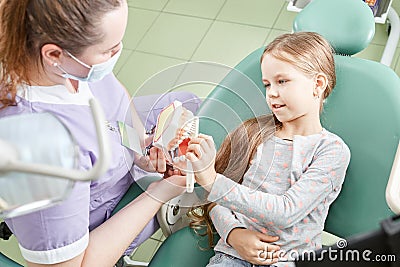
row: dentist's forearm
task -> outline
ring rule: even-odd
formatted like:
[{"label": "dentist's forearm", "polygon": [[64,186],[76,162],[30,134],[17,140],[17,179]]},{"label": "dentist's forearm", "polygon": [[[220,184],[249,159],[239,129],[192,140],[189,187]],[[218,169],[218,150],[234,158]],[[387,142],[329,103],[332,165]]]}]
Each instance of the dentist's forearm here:
[{"label": "dentist's forearm", "polygon": [[91,230],[89,244],[82,262],[82,266],[112,267],[118,260],[131,243],[145,227],[150,220],[158,211],[162,204],[145,193],[144,193],[104,223],[92,231]]},{"label": "dentist's forearm", "polygon": [[88,246],[84,252],[72,259],[56,264],[39,264],[27,262],[27,267],[94,267],[113,267],[118,260],[134,239],[142,230],[156,213],[163,203],[154,199],[145,192],[132,202],[122,209],[112,217],[94,230],[89,233],[89,242]]},{"label": "dentist's forearm", "polygon": [[90,239],[88,248],[86,250],[82,266],[86,267],[90,267],[94,266],[99,267],[112,267],[130,244],[139,234],[147,224],[155,215],[162,205],[162,204],[175,197],[184,193],[185,189],[186,180],[185,176],[174,175],[172,176],[150,184],[146,191],[104,223],[90,233]]}]

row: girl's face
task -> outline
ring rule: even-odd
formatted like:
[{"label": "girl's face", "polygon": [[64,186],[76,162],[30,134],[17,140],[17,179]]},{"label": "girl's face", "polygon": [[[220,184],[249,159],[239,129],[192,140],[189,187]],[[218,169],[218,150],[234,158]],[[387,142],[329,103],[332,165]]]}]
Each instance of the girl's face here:
[{"label": "girl's face", "polygon": [[261,64],[262,79],[266,89],[266,98],[268,106],[282,124],[293,122],[319,123],[320,99],[321,95],[318,96],[321,92],[317,89],[318,85],[316,77],[307,76],[302,72],[289,63],[278,59],[268,54],[265,54]]},{"label": "girl's face", "polygon": [[[103,18],[99,27],[100,31],[99,34],[103,34],[102,42],[96,44],[89,47],[79,56],[75,55],[79,60],[90,66],[104,62],[108,60],[121,49],[121,44],[126,28],[128,16],[128,5],[125,3],[118,8],[106,14]],[[86,77],[89,71],[88,68],[80,64],[72,58],[67,56],[62,65],[70,73],[79,77]]]}]

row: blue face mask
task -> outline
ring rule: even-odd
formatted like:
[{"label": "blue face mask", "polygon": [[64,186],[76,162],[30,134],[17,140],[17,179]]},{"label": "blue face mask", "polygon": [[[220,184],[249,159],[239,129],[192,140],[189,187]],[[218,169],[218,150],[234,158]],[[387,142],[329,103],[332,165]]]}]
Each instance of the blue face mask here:
[{"label": "blue face mask", "polygon": [[80,77],[70,74],[66,71],[60,66],[56,66],[63,72],[62,77],[75,80],[86,82],[94,82],[103,79],[104,77],[112,72],[122,52],[122,43],[121,43],[119,51],[113,55],[110,59],[104,62],[99,64],[95,64],[91,66],[81,61],[77,58],[67,51],[68,54],[77,62],[90,70],[87,76],[88,77]]}]

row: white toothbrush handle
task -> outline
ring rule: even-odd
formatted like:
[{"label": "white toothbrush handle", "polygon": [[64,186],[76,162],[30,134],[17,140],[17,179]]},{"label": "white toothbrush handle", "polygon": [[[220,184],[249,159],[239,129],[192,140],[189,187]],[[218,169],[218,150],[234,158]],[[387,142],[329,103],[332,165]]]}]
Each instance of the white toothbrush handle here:
[{"label": "white toothbrush handle", "polygon": [[186,190],[188,193],[192,193],[194,190],[194,183],[195,181],[193,169],[191,162],[188,159],[187,161],[187,166],[186,183]]}]

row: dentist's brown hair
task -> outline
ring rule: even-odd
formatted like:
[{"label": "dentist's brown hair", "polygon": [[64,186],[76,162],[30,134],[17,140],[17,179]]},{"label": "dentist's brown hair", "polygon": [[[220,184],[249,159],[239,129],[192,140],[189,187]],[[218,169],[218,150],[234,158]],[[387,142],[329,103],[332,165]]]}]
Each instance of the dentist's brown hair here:
[{"label": "dentist's brown hair", "polygon": [[0,109],[15,104],[16,89],[19,85],[32,83],[29,73],[32,68],[39,69],[43,66],[41,48],[46,44],[55,44],[75,55],[79,55],[88,47],[99,42],[104,37],[98,29],[104,14],[120,7],[127,0],[70,0],[66,1],[46,0],[0,0]]}]

